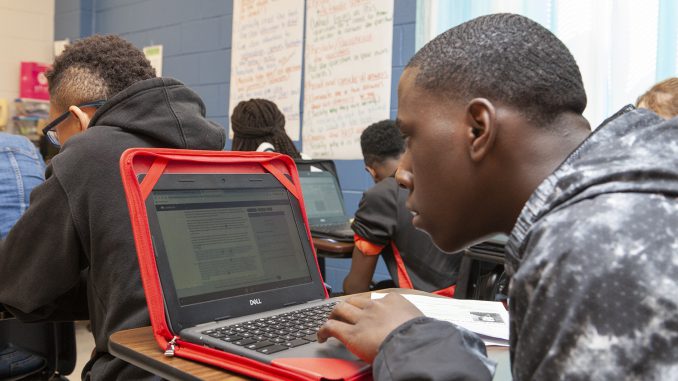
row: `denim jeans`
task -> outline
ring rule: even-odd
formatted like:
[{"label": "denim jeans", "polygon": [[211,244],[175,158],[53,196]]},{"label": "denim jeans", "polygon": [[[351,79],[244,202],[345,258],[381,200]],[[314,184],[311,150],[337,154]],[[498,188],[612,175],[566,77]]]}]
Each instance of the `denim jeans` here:
[{"label": "denim jeans", "polygon": [[28,207],[30,193],[34,187],[40,184],[44,181],[45,166],[42,158],[33,143],[23,136],[0,133],[0,239],[4,238],[15,223]]}]

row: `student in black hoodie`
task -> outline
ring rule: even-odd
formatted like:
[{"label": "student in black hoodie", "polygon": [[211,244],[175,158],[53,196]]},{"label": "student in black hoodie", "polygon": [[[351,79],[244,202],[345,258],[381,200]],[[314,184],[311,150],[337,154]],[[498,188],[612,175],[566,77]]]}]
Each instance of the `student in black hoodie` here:
[{"label": "student in black hoodie", "polygon": [[117,331],[150,324],[134,246],[130,222],[119,172],[119,157],[126,149],[134,147],[155,147],[222,150],[226,141],[223,127],[205,119],[205,107],[198,95],[176,80],[155,77],[155,72],[140,50],[117,36],[93,36],[71,44],[56,60],[48,76],[50,95],[50,115],[55,121],[47,127],[48,135],[62,147],[47,168],[45,182],[33,190],[30,207],[10,232],[0,248],[0,302],[20,320],[30,321],[90,319],[96,344],[96,352],[83,371],[83,379],[150,380],[153,376],[110,355],[107,348],[109,335]]}]

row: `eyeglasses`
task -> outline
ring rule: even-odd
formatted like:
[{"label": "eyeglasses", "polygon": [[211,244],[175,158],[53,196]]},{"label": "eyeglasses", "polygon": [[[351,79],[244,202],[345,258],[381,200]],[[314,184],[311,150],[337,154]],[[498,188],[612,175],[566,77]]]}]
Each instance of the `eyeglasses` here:
[{"label": "eyeglasses", "polygon": [[[42,132],[48,138],[49,142],[57,147],[60,147],[57,132],[55,127],[64,121],[70,115],[70,111],[66,111],[43,128]],[[98,108],[102,106],[106,103],[106,100],[96,100],[98,101],[87,102],[75,105],[80,108],[87,107],[93,107]]]}]

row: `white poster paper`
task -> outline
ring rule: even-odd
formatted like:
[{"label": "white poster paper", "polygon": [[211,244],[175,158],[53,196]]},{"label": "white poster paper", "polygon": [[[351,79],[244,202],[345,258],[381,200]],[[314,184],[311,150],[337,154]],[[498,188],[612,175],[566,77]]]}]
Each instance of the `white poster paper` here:
[{"label": "white poster paper", "polygon": [[157,78],[162,76],[163,52],[163,45],[153,45],[149,46],[143,48],[143,51],[146,57],[150,62],[152,67],[155,68]]},{"label": "white poster paper", "polygon": [[[285,130],[292,140],[299,140],[300,122],[301,67],[302,59],[304,10],[303,1],[295,0],[234,0],[229,117],[240,101],[256,98],[262,98],[274,101],[286,118]],[[229,135],[233,136],[230,126]]]},{"label": "white poster paper", "polygon": [[[415,305],[425,316],[448,322],[465,328],[480,335],[487,346],[509,346],[509,316],[507,310],[501,302],[474,300],[466,300],[420,295],[402,294],[405,298]],[[379,299],[385,297],[385,293],[371,293],[371,299]]]},{"label": "white poster paper", "polygon": [[388,118],[390,109],[392,46],[393,30],[393,0],[307,0],[307,10],[303,134],[304,152],[314,158],[343,159],[362,159],[359,140],[362,131],[370,124]]},{"label": "white poster paper", "polygon": [[67,39],[59,40],[55,40],[54,43],[54,57],[56,57],[60,55],[68,44],[70,43],[70,41],[67,37]]}]

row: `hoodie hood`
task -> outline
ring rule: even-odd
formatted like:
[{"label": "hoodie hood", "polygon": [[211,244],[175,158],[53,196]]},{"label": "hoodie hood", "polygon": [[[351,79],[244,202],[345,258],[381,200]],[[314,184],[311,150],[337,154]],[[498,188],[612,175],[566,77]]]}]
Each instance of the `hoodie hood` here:
[{"label": "hoodie hood", "polygon": [[611,193],[649,193],[671,197],[678,197],[678,117],[667,121],[648,110],[640,109],[626,112],[615,118],[611,118],[596,130],[563,162],[559,168],[543,181],[531,196],[521,212],[506,247],[506,263],[510,273],[516,271],[521,261],[522,248],[532,226],[546,214],[580,201]]},{"label": "hoodie hood", "polygon": [[[150,325],[125,192],[122,185],[119,162],[123,151],[132,148],[182,148],[206,150],[222,150],[225,142],[225,129],[205,119],[205,107],[199,96],[177,81],[164,78],[155,78],[136,83],[113,97],[97,111],[84,132],[72,135],[49,164],[51,174],[43,184],[34,190],[41,205],[28,207],[34,214],[30,223],[43,239],[21,239],[24,243],[21,253],[32,253],[31,263],[38,279],[45,271],[37,264],[58,263],[63,272],[45,278],[41,288],[48,296],[30,300],[34,303],[30,309],[41,315],[33,318],[45,319],[48,314],[69,319],[86,306],[96,344],[97,355],[87,365],[93,379],[151,380],[151,375],[107,353],[109,337],[113,332]],[[40,249],[40,241],[60,243],[54,253]],[[43,262],[45,254],[51,255],[51,262]],[[25,286],[20,295],[26,295]]]},{"label": "hoodie hood", "polygon": [[137,82],[114,96],[96,112],[89,124],[89,128],[105,128],[105,126],[115,126],[134,134],[147,136],[160,143],[160,146],[189,149],[203,149],[222,150],[225,145],[225,131],[223,127],[205,118],[205,107],[203,102],[197,94],[175,79],[167,78],[154,78]]}]

